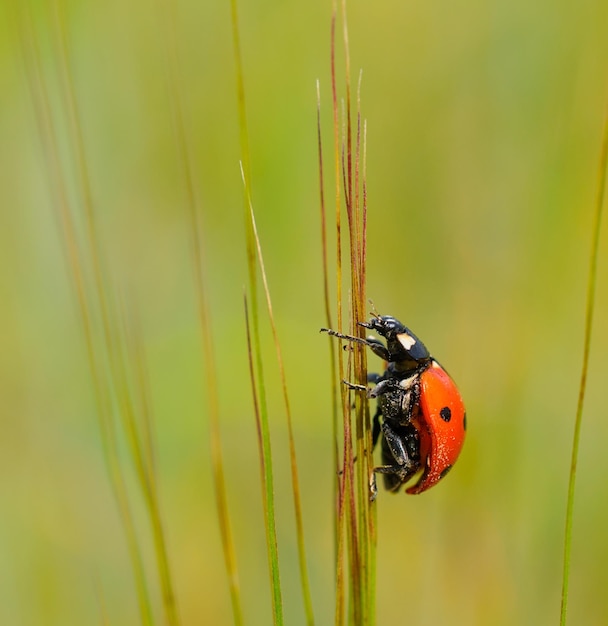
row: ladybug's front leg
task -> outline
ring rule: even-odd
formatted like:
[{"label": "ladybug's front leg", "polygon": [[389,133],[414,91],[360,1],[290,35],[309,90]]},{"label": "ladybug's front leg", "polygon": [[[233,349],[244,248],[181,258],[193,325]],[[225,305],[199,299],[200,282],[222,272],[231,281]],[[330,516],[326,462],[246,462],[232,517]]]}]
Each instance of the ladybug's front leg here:
[{"label": "ladybug's front leg", "polygon": [[[346,340],[351,342],[358,343],[368,346],[372,351],[375,354],[387,362],[389,359],[389,353],[385,345],[378,339],[372,336],[365,339],[351,335],[344,334],[334,330],[321,327],[320,332],[325,332],[332,336]],[[365,326],[365,324],[360,323],[361,326]]]}]

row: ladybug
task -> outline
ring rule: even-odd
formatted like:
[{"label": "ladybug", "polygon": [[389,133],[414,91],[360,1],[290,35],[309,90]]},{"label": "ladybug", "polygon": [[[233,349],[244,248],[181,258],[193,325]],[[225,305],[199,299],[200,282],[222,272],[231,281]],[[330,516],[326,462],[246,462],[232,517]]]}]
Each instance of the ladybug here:
[{"label": "ladybug", "polygon": [[[457,386],[445,370],[430,354],[427,348],[414,333],[394,317],[376,315],[368,322],[358,324],[376,332],[385,339],[385,343],[372,336],[365,339],[342,334],[329,329],[320,329],[331,335],[347,340],[365,344],[388,364],[383,375],[371,374],[367,379],[375,385],[368,393],[369,397],[377,399],[377,410],[373,420],[372,440],[374,449],[382,434],[381,448],[383,465],[374,468],[370,482],[371,498],[376,498],[375,473],[383,474],[386,489],[395,493],[421,471],[419,479],[405,490],[409,494],[420,494],[436,484],[448,473],[456,461],[463,445],[466,431],[466,410]],[[364,386],[347,383],[351,388],[367,390]]]}]

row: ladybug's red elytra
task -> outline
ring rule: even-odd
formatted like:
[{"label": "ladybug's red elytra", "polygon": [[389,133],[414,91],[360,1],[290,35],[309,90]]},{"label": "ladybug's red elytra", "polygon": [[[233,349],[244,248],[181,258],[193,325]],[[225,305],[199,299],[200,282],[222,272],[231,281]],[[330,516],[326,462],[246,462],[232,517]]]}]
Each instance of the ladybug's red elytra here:
[{"label": "ladybug's red elytra", "polygon": [[[374,316],[367,324],[360,321],[359,325],[375,331],[385,339],[386,345],[374,336],[364,339],[325,329],[320,329],[333,336],[367,345],[378,356],[388,363],[383,375],[369,375],[368,380],[376,384],[367,394],[372,398],[377,398],[378,403],[373,422],[372,440],[375,448],[381,433],[382,465],[374,468],[374,473],[383,473],[385,488],[394,493],[421,471],[419,479],[405,490],[409,495],[422,493],[440,481],[449,471],[457,460],[464,442],[466,430],[466,412],[463,401],[455,383],[415,334],[392,316]],[[373,499],[376,493],[375,480],[372,476],[370,487]],[[358,385],[349,385],[358,389]]]}]

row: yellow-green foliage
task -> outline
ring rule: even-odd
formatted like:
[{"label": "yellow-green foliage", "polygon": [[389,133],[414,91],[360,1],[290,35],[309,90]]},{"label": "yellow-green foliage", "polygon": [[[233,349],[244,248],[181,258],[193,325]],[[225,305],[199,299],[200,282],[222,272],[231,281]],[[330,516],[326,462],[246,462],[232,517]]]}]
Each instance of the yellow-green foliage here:
[{"label": "yellow-green foliage", "polygon": [[[564,521],[572,436],[581,366],[589,247],[608,71],[608,6],[604,0],[565,4],[546,0],[454,3],[352,0],[349,9],[352,74],[363,68],[362,109],[367,122],[368,294],[380,312],[393,314],[411,326],[458,382],[468,407],[468,438],[458,465],[441,485],[418,497],[378,493],[377,624],[524,624],[556,623],[559,612]],[[136,367],[145,362],[156,449],[148,455],[145,420],[138,422],[145,459],[138,469],[120,410],[127,401],[117,386],[105,391],[120,442],[115,450],[129,496],[154,624],[165,620],[154,530],[157,503],[181,624],[229,624],[232,616],[213,489],[208,408],[188,196],[178,143],[171,80],[178,81],[203,235],[208,309],[218,371],[217,387],[227,494],[246,624],[272,623],[256,433],[249,380],[243,302],[247,273],[235,73],[229,2],[61,1],[104,274],[122,350],[129,346],[129,324],[136,324],[142,351],[124,355],[132,402],[143,416]],[[0,6],[0,546],[0,624],[139,624],[134,566],[104,455],[96,397],[71,265],[59,218],[60,182],[74,214],[88,299],[96,299],[83,181],[64,89],[53,2],[12,0]],[[251,190],[290,394],[312,597],[317,624],[330,624],[334,616],[333,475],[328,340],[317,332],[325,324],[319,227],[315,80],[320,78],[329,221],[332,216],[330,50],[331,3],[241,1],[239,17],[251,155]],[[608,259],[605,229],[601,235],[596,310],[574,511],[569,616],[571,625],[606,620],[605,565],[608,556],[606,483],[608,424],[604,394],[608,337]],[[304,624],[282,391],[270,326],[262,314],[260,324],[273,455],[277,531],[285,624]],[[62,173],[53,168],[37,117],[43,96],[31,92],[33,45],[37,47]],[[98,306],[91,309],[95,345],[106,351],[99,375],[112,380],[112,356]],[[172,75],[166,52],[167,12],[176,11],[177,72]],[[158,502],[152,506],[140,481],[152,470]],[[370,370],[382,365],[368,354]]]}]

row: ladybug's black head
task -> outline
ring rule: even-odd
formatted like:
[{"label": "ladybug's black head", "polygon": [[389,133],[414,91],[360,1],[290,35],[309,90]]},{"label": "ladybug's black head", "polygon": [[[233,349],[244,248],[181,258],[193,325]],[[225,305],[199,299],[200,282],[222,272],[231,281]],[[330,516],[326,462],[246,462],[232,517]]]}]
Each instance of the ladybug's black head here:
[{"label": "ladybug's black head", "polygon": [[373,318],[369,322],[360,325],[375,331],[386,339],[389,362],[394,363],[398,370],[405,370],[416,369],[427,362],[431,359],[429,352],[425,346],[412,331],[395,318],[391,316],[378,316]]}]

